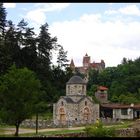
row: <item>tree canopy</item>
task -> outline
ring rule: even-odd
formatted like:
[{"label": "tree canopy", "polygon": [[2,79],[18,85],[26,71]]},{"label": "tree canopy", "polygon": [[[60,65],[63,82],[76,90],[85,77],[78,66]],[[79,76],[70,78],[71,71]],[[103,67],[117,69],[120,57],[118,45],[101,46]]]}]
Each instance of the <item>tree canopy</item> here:
[{"label": "tree canopy", "polygon": [[140,99],[140,91],[139,93],[140,85],[140,57],[138,58],[136,58],[133,62],[132,60],[128,60],[125,58],[123,58],[122,63],[116,67],[107,67],[103,72],[99,73],[94,70],[91,70],[89,77],[88,90],[89,91],[91,90],[93,85],[98,86],[96,85],[100,85],[105,86],[109,88],[108,95],[109,93],[109,98],[112,102],[131,103],[138,103],[138,102]]},{"label": "tree canopy", "polygon": [[28,68],[17,69],[15,65],[13,65],[10,69],[5,75],[1,76],[0,81],[0,101],[1,106],[0,111],[0,115],[3,121],[11,125],[15,125],[17,129],[15,135],[18,135],[18,130],[19,126],[22,122],[24,120],[32,116],[34,112],[33,112],[35,104],[38,103],[38,98],[40,93],[41,95],[41,85],[40,81],[36,78],[35,73],[27,69]]},{"label": "tree canopy", "polygon": [[[9,68],[14,64],[19,68],[23,68],[26,67],[31,70],[35,72],[42,85],[42,90],[44,90],[43,96],[42,98],[43,102],[48,102],[52,103],[58,99],[60,95],[63,95],[64,93],[65,88],[65,84],[72,74],[72,72],[67,67],[67,51],[64,50],[63,46],[58,44],[57,41],[57,37],[52,37],[50,33],[49,32],[49,25],[46,23],[40,26],[39,33],[39,35],[35,34],[34,28],[29,26],[27,22],[23,19],[21,19],[17,25],[15,24],[10,20],[6,20],[6,14],[7,16],[6,10],[1,3],[0,8],[1,13],[0,24],[0,28],[3,30],[0,30],[0,35],[2,35],[0,41],[0,75],[6,74]],[[54,52],[57,56],[56,64],[53,63],[53,62]]]}]

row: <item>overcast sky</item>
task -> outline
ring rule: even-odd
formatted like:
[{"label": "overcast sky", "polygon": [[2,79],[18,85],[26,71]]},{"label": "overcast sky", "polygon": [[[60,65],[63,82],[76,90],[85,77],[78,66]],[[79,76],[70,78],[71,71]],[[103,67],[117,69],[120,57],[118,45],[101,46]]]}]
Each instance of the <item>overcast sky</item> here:
[{"label": "overcast sky", "polygon": [[56,36],[58,39],[58,43],[63,46],[66,51],[68,51],[68,59],[70,60],[73,58],[75,65],[80,66],[82,65],[82,60],[83,56],[87,53],[91,57],[91,61],[100,62],[102,58],[108,66],[116,66],[121,63],[123,57],[125,57],[133,60],[140,56],[140,4],[130,3],[124,3],[126,4],[120,3],[10,3],[5,3],[4,5],[6,8],[8,14],[7,17],[8,20],[12,20],[16,24],[23,18],[28,22],[31,27],[35,27],[36,34],[40,30],[38,30],[41,25],[47,22],[49,25],[49,31],[52,37]]}]

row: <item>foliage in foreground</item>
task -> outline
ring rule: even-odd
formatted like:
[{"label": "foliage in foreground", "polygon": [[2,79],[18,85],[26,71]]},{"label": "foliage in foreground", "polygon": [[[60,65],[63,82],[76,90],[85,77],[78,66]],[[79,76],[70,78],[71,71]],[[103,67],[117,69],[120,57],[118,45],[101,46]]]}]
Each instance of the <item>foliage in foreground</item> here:
[{"label": "foliage in foreground", "polygon": [[111,127],[112,128],[104,128],[102,123],[100,122],[99,122],[95,124],[90,126],[87,126],[84,131],[86,132],[87,136],[92,137],[114,137],[115,135],[115,128]]},{"label": "foliage in foreground", "polygon": [[40,81],[36,78],[35,73],[31,71],[26,68],[21,69],[17,69],[14,64],[8,72],[4,75],[0,77],[0,101],[1,99],[0,106],[1,104],[0,113],[0,117],[4,123],[11,125],[15,125],[16,127],[16,134],[15,132],[16,137],[18,134],[19,125],[26,119],[32,116],[34,112],[34,109],[35,105],[38,101],[37,96],[38,98],[39,93],[41,93],[41,89],[40,91],[41,86]]}]

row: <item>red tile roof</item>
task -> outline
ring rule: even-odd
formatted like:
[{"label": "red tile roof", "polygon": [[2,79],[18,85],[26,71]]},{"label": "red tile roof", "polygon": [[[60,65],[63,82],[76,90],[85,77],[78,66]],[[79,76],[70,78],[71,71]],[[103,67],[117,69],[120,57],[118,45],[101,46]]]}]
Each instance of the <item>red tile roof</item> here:
[{"label": "red tile roof", "polygon": [[98,90],[108,90],[108,88],[104,86],[100,86],[99,85]]}]

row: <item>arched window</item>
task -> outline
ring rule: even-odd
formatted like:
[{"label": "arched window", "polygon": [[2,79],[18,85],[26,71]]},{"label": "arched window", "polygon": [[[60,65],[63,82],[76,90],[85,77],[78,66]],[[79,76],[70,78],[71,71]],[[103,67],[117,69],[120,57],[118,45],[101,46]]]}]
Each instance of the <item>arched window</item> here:
[{"label": "arched window", "polygon": [[82,91],[84,94],[84,84],[82,87]]},{"label": "arched window", "polygon": [[70,86],[68,86],[68,93],[70,93]]},{"label": "arched window", "polygon": [[85,107],[87,105],[87,101],[85,101]]},{"label": "arched window", "polygon": [[65,114],[64,108],[60,108],[59,112],[61,113],[59,114]]},{"label": "arched window", "polygon": [[84,109],[84,120],[87,121],[88,121],[90,113],[89,108],[87,107],[85,108]]}]

